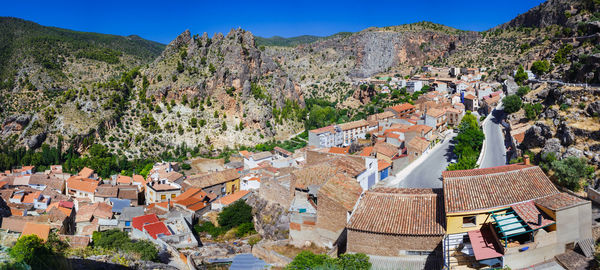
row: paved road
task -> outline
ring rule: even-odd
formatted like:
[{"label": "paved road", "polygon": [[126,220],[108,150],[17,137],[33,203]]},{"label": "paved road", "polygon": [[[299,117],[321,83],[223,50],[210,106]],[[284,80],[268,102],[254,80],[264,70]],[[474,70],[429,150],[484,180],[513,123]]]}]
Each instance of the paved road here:
[{"label": "paved road", "polygon": [[483,129],[485,135],[485,139],[486,149],[479,168],[486,168],[504,165],[506,164],[506,150],[500,122],[504,114],[502,110],[494,110],[491,115],[489,120],[484,124]]},{"label": "paved road", "polygon": [[454,155],[453,150],[453,144],[451,139],[456,135],[452,132],[452,136],[443,141],[440,146],[433,150],[433,152],[429,153],[427,159],[425,160],[415,168],[399,183],[398,187],[411,188],[442,188],[442,180],[441,175],[448,165]]}]

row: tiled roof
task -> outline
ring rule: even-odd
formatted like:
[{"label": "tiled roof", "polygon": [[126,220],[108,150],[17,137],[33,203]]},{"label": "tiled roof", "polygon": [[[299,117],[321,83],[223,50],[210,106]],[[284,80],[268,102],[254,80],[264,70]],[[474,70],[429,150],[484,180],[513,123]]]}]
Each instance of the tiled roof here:
[{"label": "tiled roof", "polygon": [[492,168],[456,171],[446,171],[442,173],[443,178],[445,205],[446,212],[450,213],[497,208],[544,197],[558,193],[557,189],[540,168],[536,166],[516,165],[507,165]]},{"label": "tiled roof", "polygon": [[185,180],[188,184],[196,188],[204,188],[228,182],[240,178],[240,175],[237,169],[230,169],[222,171],[201,175],[193,175],[189,177]]},{"label": "tiled roof", "polygon": [[42,224],[30,222],[27,222],[24,227],[21,235],[23,236],[32,234],[38,236],[40,239],[47,240],[49,235],[50,227],[48,224]]},{"label": "tiled roof", "polygon": [[425,134],[426,134],[433,130],[433,127],[425,125],[414,125],[407,128],[407,131],[413,131],[422,132]]},{"label": "tiled roof", "polygon": [[26,203],[33,204],[35,199],[39,197],[41,193],[40,191],[36,191],[38,192],[34,192],[26,194],[23,198],[23,201],[21,202]]},{"label": "tiled roof", "polygon": [[76,177],[72,177],[67,180],[67,187],[70,189],[87,192],[88,193],[95,193],[96,189],[98,186],[98,182],[94,181],[88,181],[80,179]]},{"label": "tiled roof", "polygon": [[146,182],[146,181],[143,177],[142,175],[133,175],[132,180],[135,182],[141,183],[143,186]]},{"label": "tiled roof", "polygon": [[256,153],[252,155],[251,154],[252,159],[256,161],[259,160],[265,159],[271,157],[272,157],[272,153],[267,151],[263,151],[263,152]]},{"label": "tiled roof", "polygon": [[370,156],[373,150],[373,147],[372,146],[368,146],[368,147],[363,148],[362,153],[361,151],[360,156],[364,156],[366,157]]},{"label": "tiled roof", "polygon": [[349,147],[332,147],[329,149],[329,153],[340,154],[348,154],[349,148],[351,147],[347,146]]},{"label": "tiled roof", "polygon": [[117,183],[124,184],[131,184],[132,182],[132,177],[120,175],[117,178]]},{"label": "tiled roof", "polygon": [[540,206],[544,207],[553,211],[556,211],[578,205],[590,203],[590,201],[584,200],[564,192],[563,193],[559,193],[549,196],[535,200],[535,203]]},{"label": "tiled roof", "polygon": [[[538,209],[533,201],[529,201],[521,203],[510,206],[524,222],[525,221],[530,228],[534,230],[554,223],[554,221],[546,214],[542,211]],[[542,223],[538,225],[538,215],[542,214]]]},{"label": "tiled roof", "polygon": [[368,126],[368,122],[366,120],[363,119],[355,121],[339,124],[339,126],[343,131],[348,130],[364,127]]},{"label": "tiled roof", "polygon": [[428,115],[433,117],[438,118],[444,115],[445,113],[445,111],[441,109],[431,108],[425,113]]},{"label": "tiled roof", "polygon": [[137,201],[138,199],[138,192],[136,188],[129,188],[132,186],[122,186],[117,190],[119,190],[117,198],[122,199],[126,199],[134,201]]},{"label": "tiled roof", "polygon": [[84,178],[90,178],[94,172],[95,171],[87,167],[84,167],[78,174],[78,176],[80,176]]},{"label": "tiled roof", "polygon": [[401,112],[412,109],[416,108],[414,106],[414,105],[407,103],[403,103],[392,107],[389,108],[395,111],[400,113]]},{"label": "tiled roof", "polygon": [[16,216],[12,216],[10,217],[6,217],[2,218],[2,224],[1,228],[4,230],[12,231],[13,232],[17,232],[21,233],[22,232],[25,225],[25,220],[21,217]]},{"label": "tiled roof", "polygon": [[345,175],[341,173],[338,173],[328,180],[319,190],[318,197],[324,196],[338,203],[342,206],[348,211],[352,211],[353,208],[356,203],[362,192],[362,188],[356,179]]},{"label": "tiled roof", "polygon": [[411,148],[414,149],[420,153],[422,153],[429,147],[430,143],[426,140],[421,137],[415,137],[407,143],[407,148]]},{"label": "tiled roof", "polygon": [[30,179],[31,175],[22,175],[24,176],[19,176],[15,177],[13,182],[12,185],[17,186],[25,186],[29,184]]},{"label": "tiled roof", "polygon": [[239,191],[225,196],[216,200],[216,202],[226,206],[227,205],[229,205],[234,202],[242,198],[251,192],[247,190],[241,190]]},{"label": "tiled roof", "polygon": [[327,132],[335,133],[335,126],[331,125],[330,126],[322,127],[317,129],[311,130],[309,132],[317,134],[319,134]]},{"label": "tiled roof", "polygon": [[252,153],[245,150],[239,151],[239,153],[245,158],[249,158],[252,154]]},{"label": "tiled roof", "polygon": [[118,194],[118,188],[117,186],[105,185],[101,185],[96,188],[95,196],[99,197],[110,198],[116,198]]},{"label": "tiled roof", "polygon": [[382,154],[388,157],[392,157],[398,154],[398,147],[395,146],[389,143],[383,142],[379,142],[374,145],[374,149],[372,150],[378,154]]},{"label": "tiled roof", "polygon": [[148,233],[152,238],[157,239],[158,234],[168,235],[172,235],[166,225],[162,222],[158,221],[150,224],[144,225],[143,227]]},{"label": "tiled roof", "polygon": [[430,189],[381,188],[377,188],[370,191],[365,192],[359,203],[348,224],[347,229],[377,233],[401,235],[444,235],[445,220],[442,200],[441,195]]},{"label": "tiled roof", "polygon": [[148,214],[150,215],[146,215],[135,217],[132,218],[132,226],[137,229],[141,231],[143,231],[143,228],[145,224],[149,224],[154,223],[159,221],[158,217],[154,214]]},{"label": "tiled roof", "polygon": [[80,205],[78,210],[76,214],[76,222],[88,222],[93,219],[91,217],[98,218],[104,218],[108,219],[112,218],[113,213],[112,212],[112,206],[105,203],[96,202],[98,203]]},{"label": "tiled roof", "polygon": [[300,169],[295,170],[291,173],[295,181],[295,187],[305,189],[309,187],[307,186],[314,185],[321,186],[330,178],[338,172],[344,172],[350,175],[356,176],[366,170],[363,158],[351,156],[345,156],[331,155],[333,156],[320,160],[319,163],[312,164]]},{"label": "tiled roof", "polygon": [[378,171],[380,171],[391,166],[391,163],[386,162],[382,160],[378,160]]},{"label": "tiled roof", "polygon": [[288,151],[287,150],[282,148],[278,146],[276,146],[275,148],[274,146],[274,151],[277,151],[285,155],[288,155],[289,156],[293,154],[292,152]]},{"label": "tiled roof", "polygon": [[69,245],[70,246],[76,248],[83,248],[87,247],[90,241],[90,237],[86,236],[72,235],[60,235],[61,240],[66,240]]}]

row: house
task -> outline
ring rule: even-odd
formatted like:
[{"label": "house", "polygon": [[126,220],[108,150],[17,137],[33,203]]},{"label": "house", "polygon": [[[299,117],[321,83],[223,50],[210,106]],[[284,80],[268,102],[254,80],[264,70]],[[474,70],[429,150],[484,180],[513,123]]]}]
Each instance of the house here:
[{"label": "house", "polygon": [[342,132],[342,146],[349,146],[354,142],[359,139],[364,139],[368,128],[368,122],[362,119],[360,120],[354,121],[341,124],[339,126]]},{"label": "house", "polygon": [[[442,172],[443,178],[447,236],[449,240],[444,243],[444,252],[452,255],[445,260],[451,267],[464,264],[483,263],[492,266],[496,265],[522,268],[548,260],[559,254],[564,253],[568,247],[592,237],[591,228],[591,203],[587,201],[559,191],[539,167],[530,165],[527,156],[524,163],[481,169]],[[465,253],[454,252],[459,245],[468,247]]]},{"label": "house", "polygon": [[458,93],[463,92],[469,87],[469,86],[470,85],[463,81],[457,81],[455,84],[455,89]]},{"label": "house", "polygon": [[407,83],[406,88],[407,92],[412,93],[413,93],[417,91],[421,91],[423,87],[423,81],[417,80],[408,80]]},{"label": "house", "polygon": [[336,125],[331,125],[329,126],[320,128],[309,131],[309,136],[308,145],[318,147],[324,147],[326,148],[336,146],[341,146],[343,143],[343,135],[342,131],[340,127]]},{"label": "house", "polygon": [[77,176],[73,176],[66,181],[66,191],[68,195],[73,196],[77,198],[88,198],[94,202],[94,196],[97,188],[99,184],[99,182],[95,180],[87,178],[82,178]]},{"label": "house", "polygon": [[394,118],[396,114],[394,112],[390,111],[384,111],[384,112],[376,114],[370,115],[367,117],[367,121],[377,121],[384,122],[389,120],[390,119]]},{"label": "house", "polygon": [[429,149],[430,145],[428,141],[421,137],[414,137],[412,140],[407,143],[407,153],[408,151],[409,160],[413,161],[423,154],[423,153]]},{"label": "house", "polygon": [[98,230],[100,220],[109,220],[113,218],[112,206],[106,203],[96,202],[98,203],[85,203],[81,202],[76,208],[76,214],[75,221],[76,225],[77,235],[91,236],[93,232]]},{"label": "house", "polygon": [[493,111],[500,101],[502,99],[503,93],[502,91],[496,91],[498,92],[494,92],[489,95],[483,97],[482,103],[482,107],[487,114],[491,113]]},{"label": "house", "polygon": [[394,113],[396,119],[397,118],[406,118],[413,114],[416,110],[415,106],[409,103],[404,103],[389,107],[384,110],[387,111]]},{"label": "house", "polygon": [[237,201],[241,199],[246,199],[251,194],[250,191],[246,190],[241,190],[236,192],[217,199],[211,203],[211,209],[219,211]]},{"label": "house", "polygon": [[273,151],[275,154],[276,155],[281,158],[287,158],[292,156],[293,154],[293,153],[282,148],[278,146],[274,147]]},{"label": "house", "polygon": [[118,175],[116,180],[116,184],[119,185],[130,185],[134,182],[133,181],[132,177],[122,175]]},{"label": "house", "polygon": [[103,184],[105,185],[100,185],[96,187],[96,192],[94,193],[94,197],[93,202],[106,202],[108,203],[111,198],[117,198],[118,194],[118,187],[113,185],[109,185]]},{"label": "house", "polygon": [[187,186],[201,189],[208,193],[214,193],[219,197],[224,195],[231,194],[240,190],[240,174],[235,168],[211,173],[197,175],[193,175],[187,178],[184,182]]},{"label": "house", "polygon": [[141,206],[138,206],[134,207],[124,207],[121,211],[121,213],[118,218],[118,227],[120,227],[123,231],[127,232],[131,232],[132,228],[132,223],[131,223],[133,218],[136,217],[144,215],[144,208]]},{"label": "house", "polygon": [[147,183],[145,187],[145,194],[146,204],[149,204],[158,202],[162,202],[173,199],[181,193],[182,186],[174,182],[172,182],[166,179],[160,180],[152,180]]},{"label": "house", "polygon": [[431,108],[425,113],[425,125],[426,125],[431,127],[438,132],[441,132],[445,130],[446,126],[446,115],[445,110],[441,109]]},{"label": "house", "polygon": [[320,245],[331,248],[338,242],[337,240],[342,232],[345,228],[353,209],[363,190],[357,181],[351,176],[342,173],[338,173],[332,177],[319,189],[318,194],[316,231],[320,236]]},{"label": "house", "polygon": [[133,228],[132,233],[132,237],[137,239],[141,239],[145,238],[144,231],[144,226],[155,223],[160,222],[156,214],[147,214],[149,215],[145,215],[134,217],[132,218],[131,225]]},{"label": "house", "polygon": [[464,100],[463,103],[465,107],[465,110],[473,111],[477,111],[478,107],[478,99],[473,95],[469,93],[464,96]]},{"label": "house", "polygon": [[392,163],[392,159],[398,155],[398,147],[389,143],[383,142],[377,142],[373,147],[373,153],[374,151],[377,159],[378,160],[382,160],[389,163]]},{"label": "house", "polygon": [[94,179],[94,180],[98,179],[97,175],[94,172],[94,170],[87,167],[85,167],[76,175],[79,176],[81,178],[85,178]]},{"label": "house", "polygon": [[62,165],[51,165],[50,168],[50,172],[48,173],[55,174],[62,174],[63,172],[63,170]]},{"label": "house", "polygon": [[[404,188],[375,188],[364,193],[351,216],[347,225],[347,244],[346,253],[366,253],[371,259],[373,269],[385,269],[391,265],[396,269],[442,269],[442,242],[445,233],[444,222],[444,202],[440,190]],[[378,265],[384,261],[386,265]]]},{"label": "house", "polygon": [[447,84],[443,82],[437,81],[436,80],[433,84],[435,91],[436,91],[440,93],[444,93],[444,94],[448,93],[448,91]]},{"label": "house", "polygon": [[458,109],[452,108],[447,108],[446,111],[446,116],[447,124],[453,126],[458,126],[460,123],[464,114],[464,110],[462,111]]},{"label": "house", "polygon": [[259,163],[265,162],[269,162],[270,163],[273,159],[273,155],[272,153],[267,151],[262,151],[264,152],[255,153],[248,156],[248,158],[244,157],[244,166],[246,169],[250,169],[255,168],[259,166]]},{"label": "house", "polygon": [[41,239],[47,242],[50,231],[50,225],[31,222],[27,222],[24,227],[23,229],[22,236],[31,235],[35,235]]},{"label": "house", "polygon": [[30,176],[28,185],[32,188],[39,190],[43,190],[47,187],[60,193],[63,193],[65,188],[65,181],[62,179],[57,177],[53,174],[46,174],[36,173]]},{"label": "house", "polygon": [[35,166],[22,166],[21,168],[17,169],[13,169],[12,173],[14,177],[15,176],[19,176],[30,175],[34,173],[35,171]]},{"label": "house", "polygon": [[392,164],[384,161],[382,160],[378,160],[378,177],[380,181],[386,179],[390,173]]},{"label": "house", "polygon": [[193,213],[199,216],[205,213],[210,209],[209,205],[212,200],[216,197],[216,194],[208,194],[201,189],[197,188],[190,188],[183,193],[173,199],[174,205],[180,207],[185,210]]},{"label": "house", "polygon": [[261,182],[261,178],[258,176],[253,174],[249,174],[241,178],[240,186],[240,190],[257,190],[260,188]]}]

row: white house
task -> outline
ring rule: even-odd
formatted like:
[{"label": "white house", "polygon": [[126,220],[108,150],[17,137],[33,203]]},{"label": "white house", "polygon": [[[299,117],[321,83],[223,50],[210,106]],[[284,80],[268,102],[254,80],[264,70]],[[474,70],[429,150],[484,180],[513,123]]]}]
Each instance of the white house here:
[{"label": "white house", "polygon": [[417,91],[421,91],[421,90],[423,86],[423,81],[411,80],[407,82],[407,92],[408,92],[412,93]]},{"label": "white house", "polygon": [[320,128],[309,131],[309,146],[323,147],[327,148],[328,147],[332,147],[341,146],[343,143],[343,135],[342,131],[340,127],[336,125],[332,125]]},{"label": "white house", "polygon": [[259,163],[266,162],[264,161],[271,163],[273,160],[273,154],[267,151],[256,153],[255,153],[246,157],[244,157],[244,167],[247,169],[251,169],[255,168],[259,166]]}]

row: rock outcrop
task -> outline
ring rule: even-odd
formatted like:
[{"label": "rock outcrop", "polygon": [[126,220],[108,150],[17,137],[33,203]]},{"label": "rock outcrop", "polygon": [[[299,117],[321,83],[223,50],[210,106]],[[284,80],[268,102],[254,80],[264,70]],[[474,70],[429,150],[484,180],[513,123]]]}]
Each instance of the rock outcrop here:
[{"label": "rock outcrop", "polygon": [[[525,132],[524,139],[521,145],[527,149],[531,148],[540,147],[545,145],[547,139],[552,137],[551,130],[546,124],[539,122],[532,126]],[[558,142],[560,146],[560,141],[558,141]]]},{"label": "rock outcrop", "polygon": [[247,199],[247,203],[253,207],[255,229],[264,239],[273,240],[282,240],[288,238],[290,217],[287,210],[280,205],[276,203],[269,202],[255,195],[254,195]]}]

